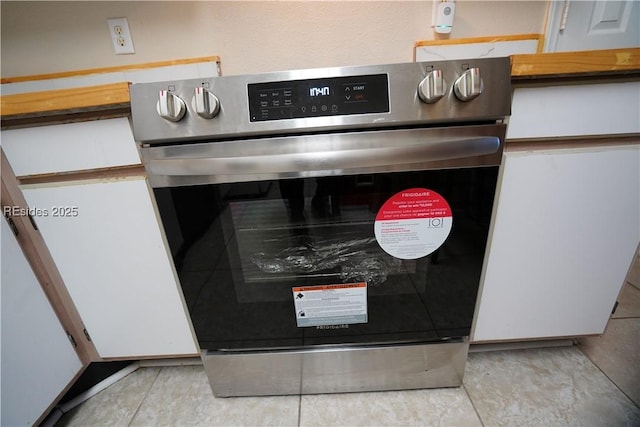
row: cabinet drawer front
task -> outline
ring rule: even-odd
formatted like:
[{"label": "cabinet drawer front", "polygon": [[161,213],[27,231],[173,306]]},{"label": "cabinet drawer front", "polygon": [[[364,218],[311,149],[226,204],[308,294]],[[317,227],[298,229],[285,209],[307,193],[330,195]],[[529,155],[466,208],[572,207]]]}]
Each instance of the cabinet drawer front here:
[{"label": "cabinet drawer front", "polygon": [[7,130],[2,132],[2,147],[17,176],[21,176],[95,169],[137,164],[141,162],[127,117],[114,119]]},{"label": "cabinet drawer front", "polygon": [[640,82],[612,83],[537,87],[517,87],[514,92],[512,104],[512,111],[507,132],[507,140],[535,138],[551,138],[600,135],[632,134],[640,132],[640,104],[638,100],[640,89]]}]

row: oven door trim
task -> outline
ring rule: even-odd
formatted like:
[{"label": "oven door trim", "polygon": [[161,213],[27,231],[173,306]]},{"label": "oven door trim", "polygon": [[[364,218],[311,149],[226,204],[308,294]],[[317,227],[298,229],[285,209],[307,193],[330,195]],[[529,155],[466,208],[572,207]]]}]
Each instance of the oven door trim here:
[{"label": "oven door trim", "polygon": [[374,131],[297,135],[291,136],[159,146],[142,146],[141,151],[151,186],[155,188],[191,185],[228,183],[279,179],[376,173],[500,165],[501,161],[506,125],[502,124],[399,129]]}]

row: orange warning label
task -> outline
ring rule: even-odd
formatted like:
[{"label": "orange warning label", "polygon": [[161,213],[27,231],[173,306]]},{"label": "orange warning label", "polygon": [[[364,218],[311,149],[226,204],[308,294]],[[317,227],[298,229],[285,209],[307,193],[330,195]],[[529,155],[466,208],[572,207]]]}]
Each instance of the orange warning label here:
[{"label": "orange warning label", "polygon": [[362,282],[363,283],[340,284],[324,285],[320,285],[301,287],[292,287],[293,292],[315,291],[319,291],[337,289],[360,288],[366,288],[366,283]]}]

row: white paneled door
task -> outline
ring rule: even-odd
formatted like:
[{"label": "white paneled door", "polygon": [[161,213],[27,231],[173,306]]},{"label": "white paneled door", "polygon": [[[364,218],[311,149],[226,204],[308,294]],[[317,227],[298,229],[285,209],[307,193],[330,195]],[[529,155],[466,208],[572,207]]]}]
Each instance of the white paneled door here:
[{"label": "white paneled door", "polygon": [[548,21],[549,25],[547,29],[545,51],[549,52],[558,51],[576,51],[636,47],[640,46],[640,4],[639,0],[605,1],[562,1],[556,0],[551,3]]}]

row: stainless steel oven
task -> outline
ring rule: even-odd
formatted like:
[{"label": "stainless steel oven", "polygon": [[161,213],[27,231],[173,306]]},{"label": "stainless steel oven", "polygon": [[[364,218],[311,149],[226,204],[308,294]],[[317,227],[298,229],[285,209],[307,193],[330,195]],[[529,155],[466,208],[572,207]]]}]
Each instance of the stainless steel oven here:
[{"label": "stainless steel oven", "polygon": [[215,396],[229,396],[342,392],[460,386],[463,377],[473,316],[482,268],[511,97],[509,62],[508,58],[301,70],[266,74],[140,84],[130,87],[133,126],[179,277],[184,299]]}]

